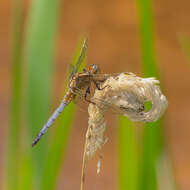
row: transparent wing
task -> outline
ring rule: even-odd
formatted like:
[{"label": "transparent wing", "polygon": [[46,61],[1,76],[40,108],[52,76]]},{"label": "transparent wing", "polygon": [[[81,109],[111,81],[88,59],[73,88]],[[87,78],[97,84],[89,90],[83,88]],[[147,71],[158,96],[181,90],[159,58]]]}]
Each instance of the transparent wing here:
[{"label": "transparent wing", "polygon": [[77,61],[76,62],[74,66],[70,66],[70,67],[72,70],[70,73],[69,80],[77,71],[78,73],[79,67],[80,69],[81,64],[84,60],[86,53],[88,45],[87,37],[86,39],[84,39],[82,46],[82,48],[79,56]]},{"label": "transparent wing", "polygon": [[[92,74],[94,80],[98,82],[99,80],[100,82],[105,80],[110,77],[116,77],[122,73],[115,73],[107,74],[100,73],[96,74]],[[130,72],[122,72],[125,73],[127,75],[133,75],[134,77],[134,74]]]},{"label": "transparent wing", "polygon": [[[94,103],[98,106],[99,105],[103,105],[108,107],[110,109],[108,110],[115,114],[124,114],[125,112],[124,113],[124,108],[121,108],[111,103],[104,100],[105,99],[94,98],[93,99],[92,103]],[[84,91],[80,89],[75,89],[75,93],[82,101],[86,101],[87,103],[89,99],[90,102],[91,100],[91,94],[90,97],[86,98],[88,99],[87,101],[85,99],[85,91]]]},{"label": "transparent wing", "polygon": [[67,70],[67,71],[69,78],[70,79],[73,74],[74,66],[73,64],[69,64]]}]

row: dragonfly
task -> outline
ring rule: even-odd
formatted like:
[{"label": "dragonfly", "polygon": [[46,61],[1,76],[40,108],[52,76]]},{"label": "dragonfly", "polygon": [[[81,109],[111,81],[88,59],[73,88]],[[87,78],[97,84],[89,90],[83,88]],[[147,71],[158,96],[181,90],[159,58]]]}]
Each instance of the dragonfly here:
[{"label": "dragonfly", "polygon": [[36,145],[42,137],[47,131],[48,129],[68,104],[78,96],[76,95],[82,96],[85,101],[96,104],[89,99],[88,100],[88,96],[91,92],[91,84],[93,83],[98,90],[101,90],[101,86],[100,88],[101,83],[105,81],[108,76],[109,75],[103,75],[99,78],[100,69],[99,69],[98,65],[93,64],[88,67],[88,69],[83,69],[83,71],[82,72],[78,72],[82,62],[83,62],[85,57],[88,45],[87,40],[88,39],[85,39],[82,46],[80,54],[77,61],[76,62],[69,77],[68,88],[60,104],[50,117],[43,127],[32,142],[32,147]]}]

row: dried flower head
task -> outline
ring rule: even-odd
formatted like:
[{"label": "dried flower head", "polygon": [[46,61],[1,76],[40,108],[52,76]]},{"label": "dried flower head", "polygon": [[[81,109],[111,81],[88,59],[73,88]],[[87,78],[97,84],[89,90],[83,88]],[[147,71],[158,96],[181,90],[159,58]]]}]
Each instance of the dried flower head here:
[{"label": "dried flower head", "polygon": [[[90,104],[88,109],[89,115],[89,124],[86,136],[86,157],[91,157],[101,146],[104,141],[103,134],[105,130],[106,124],[104,117],[105,114],[109,108],[114,109],[115,112],[127,116],[131,121],[151,122],[156,121],[164,112],[167,107],[168,103],[166,97],[162,93],[158,85],[159,81],[154,78],[141,78],[131,73],[122,73],[119,75],[114,77],[110,77],[103,83],[102,88],[104,89],[100,90],[96,89],[94,96],[90,99],[96,104]],[[145,102],[151,102],[153,107],[148,111],[145,110]]]},{"label": "dried flower head", "polygon": [[[155,121],[161,117],[168,105],[167,99],[162,93],[158,85],[159,81],[154,78],[141,78],[131,73],[122,73],[116,76],[112,76],[108,77],[106,81],[101,86],[102,90],[96,89],[94,95],[90,100],[96,104],[89,104],[88,110],[89,114],[88,129],[87,129],[85,146],[83,162],[85,168],[86,161],[94,155],[97,150],[101,148],[102,144],[105,143],[104,137],[104,133],[106,126],[104,115],[110,109],[114,110],[116,113],[121,114],[127,116],[130,120],[140,122],[151,122]],[[151,102],[152,106],[150,110],[146,111],[145,106],[145,102]],[[98,173],[100,170],[100,163],[98,166]]]}]

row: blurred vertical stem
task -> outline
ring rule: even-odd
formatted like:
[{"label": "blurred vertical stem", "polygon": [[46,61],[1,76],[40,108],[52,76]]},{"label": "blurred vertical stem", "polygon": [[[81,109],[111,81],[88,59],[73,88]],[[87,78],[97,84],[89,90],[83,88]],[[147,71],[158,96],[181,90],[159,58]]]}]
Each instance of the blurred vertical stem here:
[{"label": "blurred vertical stem", "polygon": [[127,118],[123,116],[120,116],[119,119],[118,139],[119,161],[119,189],[122,190],[137,190],[138,176],[138,163],[137,144],[137,140],[134,131],[134,124]]},{"label": "blurred vertical stem", "polygon": [[154,32],[154,21],[152,13],[152,0],[136,0],[137,2],[139,18],[139,25],[140,37],[142,56],[142,70],[145,77],[148,77],[153,76],[158,78],[159,76],[159,74],[156,62],[155,49],[155,44],[154,37],[155,39]]},{"label": "blurred vertical stem", "polygon": [[[45,160],[45,166],[43,174],[42,183],[42,190],[51,190],[55,189],[57,181],[58,176],[59,176],[64,157],[65,157],[66,146],[68,142],[72,122],[74,121],[74,115],[76,106],[72,103],[70,103],[65,109],[61,115],[62,116],[57,119],[57,124],[55,128],[55,134],[48,150],[48,156]],[[82,39],[74,55],[73,62],[72,60],[72,65],[74,65],[79,57],[82,46],[83,41]],[[85,64],[85,59],[83,63],[82,63],[79,72],[83,68]],[[65,80],[65,86],[66,88],[68,84],[68,80]]]},{"label": "blurred vertical stem", "polygon": [[30,145],[31,145],[33,139],[47,120],[49,116],[49,108],[51,97],[52,76],[53,72],[54,53],[55,47],[57,26],[57,22],[59,14],[59,0],[33,0],[30,7],[29,18],[27,24],[26,47],[26,54],[27,70],[26,74],[27,78],[27,87],[26,92],[27,98],[26,102],[27,114],[27,122],[29,134],[29,139],[27,142],[28,151],[32,153],[33,161],[33,167],[35,170],[35,176],[36,181],[41,182],[41,179],[44,166],[44,160],[47,152],[47,148],[46,137],[43,137],[41,141],[37,146],[32,149]]},{"label": "blurred vertical stem", "polygon": [[19,136],[21,124],[21,90],[22,62],[22,39],[21,41],[22,33],[22,15],[23,11],[22,6],[22,0],[14,0],[14,2],[12,12],[12,68],[11,66],[12,70],[11,77],[12,75],[11,86],[11,102],[10,123],[9,133],[8,158],[8,166],[6,181],[7,181],[8,189],[13,190],[11,189],[17,190],[18,188],[18,160],[19,152],[18,154],[19,144]]},{"label": "blurred vertical stem", "polygon": [[[161,124],[159,120],[158,122],[154,123],[145,124],[143,128],[143,132],[142,155],[142,161],[141,168],[139,185],[139,189],[144,190],[154,190],[158,189],[157,184],[157,179],[156,172],[157,162],[159,158],[162,148],[162,135]],[[153,76],[159,78],[159,73],[157,68],[156,61],[154,41],[154,21],[152,13],[152,0],[137,0],[138,11],[139,15],[139,24],[140,36],[142,56],[142,70],[145,77]]]},{"label": "blurred vertical stem", "polygon": [[48,156],[45,160],[45,166],[43,174],[42,182],[42,186],[41,189],[44,190],[51,190],[55,189],[57,181],[58,176],[59,176],[65,153],[66,149],[66,145],[67,145],[71,128],[71,125],[73,121],[75,110],[75,104],[74,106],[72,102],[63,112],[59,118],[58,119],[56,128],[56,132],[50,147],[48,151]]}]

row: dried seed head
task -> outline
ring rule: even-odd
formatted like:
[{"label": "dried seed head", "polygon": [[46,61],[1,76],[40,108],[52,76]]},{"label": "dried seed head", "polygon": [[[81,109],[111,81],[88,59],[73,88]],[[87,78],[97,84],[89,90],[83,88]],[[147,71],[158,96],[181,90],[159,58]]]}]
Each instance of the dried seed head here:
[{"label": "dried seed head", "polygon": [[[158,85],[159,81],[154,78],[142,78],[138,77],[133,74],[131,74],[121,73],[115,80],[112,76],[107,80],[106,81],[104,85],[107,85],[111,87],[106,91],[107,97],[107,101],[114,105],[115,106],[126,116],[131,120],[133,121],[152,122],[157,120],[164,112],[168,105],[167,99],[166,98],[162,93]],[[152,104],[152,108],[148,111],[144,110],[144,106],[146,102],[151,102]],[[100,96],[101,96],[101,91],[99,95]],[[96,95],[95,93],[94,98]]]},{"label": "dried seed head", "polygon": [[[109,77],[102,85],[102,90],[96,89],[94,95],[90,100],[97,104],[89,104],[88,110],[89,114],[88,129],[87,129],[85,146],[84,150],[82,171],[81,182],[81,190],[85,189],[84,188],[84,183],[85,169],[88,158],[89,160],[101,146],[107,142],[107,139],[105,140],[103,135],[106,127],[106,123],[104,117],[105,113],[110,109],[114,110],[117,113],[122,114],[126,116],[133,121],[152,122],[157,120],[164,112],[167,107],[168,103],[166,97],[162,93],[158,85],[159,81],[154,78],[142,78],[138,77],[131,73],[122,73],[115,77]],[[150,110],[146,111],[145,108],[145,102],[151,102],[152,106]],[[101,172],[100,171],[100,167],[101,163],[99,159],[97,166],[97,173]]]},{"label": "dried seed head", "polygon": [[[93,156],[95,152],[99,149],[104,141],[103,134],[106,127],[106,123],[104,117],[105,113],[109,108],[113,109],[117,113],[122,114],[128,117],[131,121],[151,122],[156,121],[164,112],[167,107],[168,103],[166,97],[162,93],[158,85],[159,81],[154,78],[141,78],[131,73],[122,73],[116,77],[110,77],[103,83],[102,87],[106,87],[102,90],[96,89],[95,93],[91,100],[97,104],[90,104],[88,109],[89,115],[89,124],[86,136],[86,154],[85,154],[88,159]],[[152,102],[152,108],[148,111],[145,110],[144,106],[146,102]]]}]

